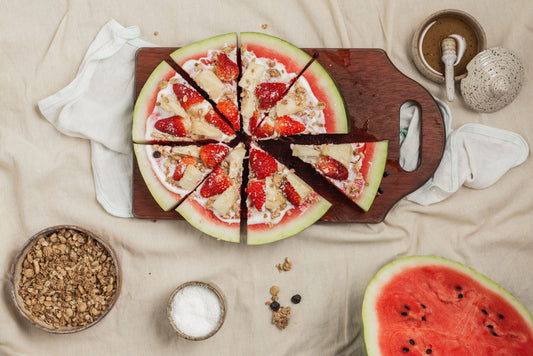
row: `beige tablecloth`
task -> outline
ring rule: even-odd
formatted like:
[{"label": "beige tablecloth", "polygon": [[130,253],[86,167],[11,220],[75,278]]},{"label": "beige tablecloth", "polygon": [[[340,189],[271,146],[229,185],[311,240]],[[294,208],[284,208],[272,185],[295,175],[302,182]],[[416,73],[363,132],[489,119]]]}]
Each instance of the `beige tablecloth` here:
[{"label": "beige tablecloth", "polygon": [[[270,245],[255,247],[220,242],[200,233],[185,222],[115,218],[104,211],[95,198],[88,141],[62,135],[37,111],[37,101],[62,89],[73,79],[86,50],[101,26],[113,17],[124,26],[140,25],[143,39],[162,46],[180,46],[218,34],[235,31],[260,31],[283,38],[301,47],[327,47],[384,48],[399,70],[418,81],[437,97],[444,98],[444,89],[421,76],[412,63],[409,50],[411,38],[418,24],[428,15],[443,8],[458,8],[473,14],[485,29],[489,47],[501,46],[513,49],[524,60],[526,79],[520,96],[509,107],[490,115],[471,112],[460,99],[450,104],[454,127],[473,122],[518,132],[531,144],[533,140],[533,86],[530,80],[533,68],[533,4],[530,0],[500,1],[377,1],[357,0],[305,1],[285,0],[255,1],[71,1],[1,1],[0,5],[0,161],[1,217],[0,277],[2,284],[0,307],[0,355],[359,355],[362,351],[361,305],[366,285],[381,266],[403,255],[426,254],[443,256],[466,264],[501,284],[533,311],[533,191],[531,158],[485,190],[462,189],[443,202],[425,208],[402,199],[380,224],[316,224],[297,236]],[[35,328],[18,315],[9,296],[9,267],[16,253],[30,236],[45,227],[58,224],[76,224],[100,234],[116,249],[123,273],[122,291],[115,308],[99,324],[83,332],[64,336],[48,334]],[[211,281],[221,288],[228,302],[228,315],[222,329],[208,341],[193,342],[178,338],[169,326],[165,317],[166,301],[175,286],[189,280]],[[301,293],[303,302],[293,307],[292,320],[283,332],[270,323],[271,313],[265,305],[271,284],[280,285],[280,295],[287,305],[292,294]],[[280,274],[274,266],[289,255],[294,265],[292,271]]]}]

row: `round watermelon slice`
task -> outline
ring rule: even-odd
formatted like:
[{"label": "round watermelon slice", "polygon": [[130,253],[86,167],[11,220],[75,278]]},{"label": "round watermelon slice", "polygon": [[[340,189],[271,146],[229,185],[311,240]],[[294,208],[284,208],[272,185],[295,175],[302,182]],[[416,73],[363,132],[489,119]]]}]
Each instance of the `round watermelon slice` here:
[{"label": "round watermelon slice", "polygon": [[533,317],[519,301],[496,283],[472,269],[454,261],[432,256],[413,256],[397,260],[383,267],[375,276],[368,286],[364,298],[362,309],[365,347],[368,355],[452,355],[457,356],[476,355],[533,355]]},{"label": "round watermelon slice", "polygon": [[207,56],[208,50],[219,49],[226,45],[235,48],[237,47],[237,33],[229,33],[227,34],[221,35],[213,37],[184,46],[170,54],[170,57],[181,67],[187,60],[198,60]]},{"label": "round watermelon slice", "polygon": [[271,227],[268,223],[251,224],[247,224],[247,245],[259,245],[274,242],[292,236],[302,231],[316,222],[329,210],[332,204],[313,191],[309,200],[313,202],[304,204],[292,210],[290,215],[286,214],[279,223]]},{"label": "round watermelon slice", "polygon": [[171,78],[176,75],[176,71],[166,62],[162,61],[153,71],[145,83],[138,97],[134,108],[132,130],[132,138],[135,143],[151,143],[146,137],[147,123],[147,118],[153,113],[159,91],[159,83],[163,80],[167,81]]}]

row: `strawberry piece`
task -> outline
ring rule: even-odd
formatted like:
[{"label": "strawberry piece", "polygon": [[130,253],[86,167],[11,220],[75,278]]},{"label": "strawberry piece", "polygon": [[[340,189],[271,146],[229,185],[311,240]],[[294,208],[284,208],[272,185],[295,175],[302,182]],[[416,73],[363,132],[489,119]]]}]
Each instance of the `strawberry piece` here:
[{"label": "strawberry piece", "polygon": [[210,109],[206,115],[205,116],[206,121],[216,127],[225,134],[228,135],[233,135],[234,131],[231,127],[214,109]]},{"label": "strawberry piece", "polygon": [[234,102],[227,100],[223,100],[216,104],[217,108],[226,118],[233,126],[236,130],[239,130],[240,128],[239,112],[237,107]]},{"label": "strawberry piece", "polygon": [[170,134],[175,136],[182,137],[186,136],[187,132],[181,116],[173,116],[171,117],[165,118],[157,121],[154,126],[159,131]]},{"label": "strawberry piece", "polygon": [[287,89],[287,85],[285,83],[277,82],[268,82],[266,83],[262,83],[256,86],[255,92],[256,96],[259,100],[259,109],[265,110],[270,108],[274,106],[281,98]]},{"label": "strawberry piece", "polygon": [[260,127],[256,129],[254,135],[258,138],[267,138],[273,135],[274,133],[274,128],[271,124],[264,122]]},{"label": "strawberry piece", "polygon": [[228,187],[232,185],[232,182],[225,172],[221,167],[216,167],[213,171],[208,177],[205,182],[200,191],[200,195],[205,198],[208,198],[214,195],[220,194],[224,192]]},{"label": "strawberry piece", "polygon": [[258,124],[259,113],[258,111],[254,111],[253,116],[250,118],[249,123],[249,129],[252,134],[254,134]]},{"label": "strawberry piece", "polygon": [[226,156],[230,150],[230,148],[224,145],[216,144],[208,144],[200,148],[200,157],[204,163],[207,168],[213,168],[219,164]]},{"label": "strawberry piece", "polygon": [[176,95],[178,100],[183,108],[186,110],[190,107],[196,104],[200,103],[204,101],[204,99],[199,92],[181,83],[173,84],[173,89]]},{"label": "strawberry piece", "polygon": [[298,121],[294,120],[288,116],[280,116],[276,121],[274,127],[279,134],[283,136],[294,135],[302,132],[306,129],[304,125]]},{"label": "strawberry piece", "polygon": [[297,207],[301,204],[301,198],[294,188],[290,183],[290,182],[286,181],[283,186],[283,192],[291,204],[292,204]]},{"label": "strawberry piece", "polygon": [[224,53],[219,53],[215,73],[220,80],[225,81],[231,81],[237,78],[239,74],[239,70],[238,65],[234,62]]},{"label": "strawberry piece", "polygon": [[277,163],[274,158],[265,152],[257,149],[252,149],[250,155],[250,166],[252,171],[255,175],[257,179],[264,179],[274,173],[277,169]]},{"label": "strawberry piece", "polygon": [[336,160],[328,156],[321,156],[317,163],[317,168],[324,173],[325,176],[338,180],[346,180],[349,174],[347,168],[343,164]]},{"label": "strawberry piece", "polygon": [[262,211],[266,201],[265,184],[263,181],[253,180],[248,183],[246,190],[246,192],[250,198],[253,204],[257,210]]},{"label": "strawberry piece", "polygon": [[176,166],[173,176],[174,181],[179,181],[182,177],[187,167],[187,165],[196,165],[196,161],[193,157],[189,156],[185,156],[180,160]]}]

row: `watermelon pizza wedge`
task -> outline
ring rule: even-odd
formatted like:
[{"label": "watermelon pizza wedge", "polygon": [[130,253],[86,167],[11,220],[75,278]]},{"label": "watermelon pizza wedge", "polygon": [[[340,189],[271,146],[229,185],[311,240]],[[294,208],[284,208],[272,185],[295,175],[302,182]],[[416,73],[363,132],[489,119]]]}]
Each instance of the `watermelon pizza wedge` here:
[{"label": "watermelon pizza wedge", "polygon": [[246,203],[247,209],[247,244],[256,245],[268,243],[286,238],[296,234],[313,224],[323,216],[332,205],[318,194],[308,185],[290,170],[263,150],[256,144],[252,142],[249,157],[249,177],[246,189],[247,197]]},{"label": "watermelon pizza wedge", "polygon": [[188,222],[199,230],[215,238],[231,242],[240,242],[240,210],[243,161],[246,154],[246,150],[243,143],[239,143],[221,162],[195,191],[176,208],[176,211],[184,217]]},{"label": "watermelon pizza wedge", "polygon": [[354,143],[313,145],[291,145],[292,155],[311,165],[333,185],[362,209],[368,211],[374,200],[383,176],[387,158],[388,140],[378,142]]},{"label": "watermelon pizza wedge", "polygon": [[213,108],[210,103],[167,63],[162,61],[152,73],[141,90],[134,109],[132,132],[133,143],[149,144],[150,143],[208,141],[230,142],[235,136],[235,132],[230,126]]},{"label": "watermelon pizza wedge", "polygon": [[499,285],[476,271],[457,262],[434,256],[410,256],[393,261],[382,268],[374,277],[367,287],[364,297],[362,311],[364,338],[366,353],[373,356],[404,355],[456,355],[460,356],[479,355],[533,355],[533,318],[529,311],[514,297]]},{"label": "watermelon pizza wedge", "polygon": [[238,107],[237,80],[240,73],[237,56],[237,33],[231,33],[213,37],[182,47],[169,55],[209,96],[209,99],[215,103],[217,108],[226,118],[236,130],[240,130],[240,123]]},{"label": "watermelon pizza wedge", "polygon": [[161,145],[157,144],[149,145],[134,144],[134,151],[142,177],[155,200],[165,212],[175,208],[190,192],[194,190],[219,162],[223,160],[230,150],[230,146],[220,143],[218,144],[209,144],[201,147],[194,145],[179,146]]}]

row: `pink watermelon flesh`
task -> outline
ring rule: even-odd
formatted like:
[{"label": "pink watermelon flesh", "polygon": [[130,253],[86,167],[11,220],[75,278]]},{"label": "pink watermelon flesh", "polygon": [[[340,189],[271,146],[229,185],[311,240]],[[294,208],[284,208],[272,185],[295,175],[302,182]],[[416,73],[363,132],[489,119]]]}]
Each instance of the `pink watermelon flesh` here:
[{"label": "pink watermelon flesh", "polygon": [[377,312],[379,355],[397,355],[401,354],[422,355],[533,355],[533,337],[531,319],[524,318],[521,311],[508,301],[510,296],[499,293],[465,272],[453,267],[436,264],[429,264],[407,268],[397,273],[382,287],[374,305]]}]

